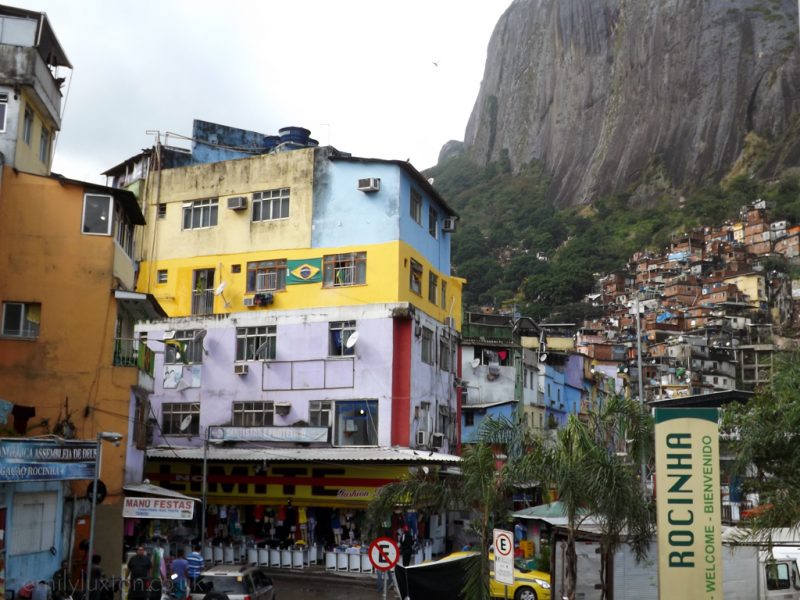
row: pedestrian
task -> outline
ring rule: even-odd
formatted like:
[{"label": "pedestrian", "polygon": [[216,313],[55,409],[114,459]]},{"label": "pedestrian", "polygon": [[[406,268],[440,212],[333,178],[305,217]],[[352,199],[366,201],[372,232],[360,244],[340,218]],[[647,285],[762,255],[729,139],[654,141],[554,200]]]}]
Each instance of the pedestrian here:
[{"label": "pedestrian", "polygon": [[152,565],[151,561],[145,554],[145,550],[143,546],[139,545],[136,550],[136,554],[128,561],[128,598],[131,600],[146,600],[148,593],[148,582]]},{"label": "pedestrian", "polygon": [[54,600],[64,600],[73,594],[73,589],[68,561],[65,560],[61,562],[61,567],[52,575],[52,593]]},{"label": "pedestrian", "polygon": [[403,565],[404,567],[409,565],[411,561],[411,557],[413,549],[414,541],[408,525],[404,525],[399,542]]},{"label": "pedestrian", "polygon": [[191,551],[186,558],[190,589],[190,593],[194,590],[201,573],[205,567],[204,559],[201,553],[201,547],[199,544],[195,544],[192,551]]},{"label": "pedestrian", "polygon": [[176,558],[172,561],[171,566],[172,574],[176,576],[173,580],[174,592],[175,597],[182,600],[186,596],[188,563],[184,556],[184,549],[178,549],[176,553]]}]

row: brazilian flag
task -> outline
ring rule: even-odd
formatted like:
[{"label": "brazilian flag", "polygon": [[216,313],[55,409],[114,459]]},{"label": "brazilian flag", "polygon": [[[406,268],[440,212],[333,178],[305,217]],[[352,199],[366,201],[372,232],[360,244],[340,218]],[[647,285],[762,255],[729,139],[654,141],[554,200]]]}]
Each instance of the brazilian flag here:
[{"label": "brazilian flag", "polygon": [[287,260],[287,285],[296,284],[313,283],[322,281],[322,258],[311,259]]}]

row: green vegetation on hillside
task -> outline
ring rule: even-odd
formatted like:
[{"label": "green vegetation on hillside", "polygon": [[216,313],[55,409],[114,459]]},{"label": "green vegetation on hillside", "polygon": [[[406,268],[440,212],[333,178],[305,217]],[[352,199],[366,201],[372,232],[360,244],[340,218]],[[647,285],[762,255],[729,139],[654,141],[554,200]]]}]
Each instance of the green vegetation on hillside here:
[{"label": "green vegetation on hillside", "polygon": [[711,184],[670,200],[655,201],[649,207],[632,201],[630,194],[618,194],[600,199],[591,205],[558,210],[547,198],[548,178],[537,163],[531,164],[515,176],[506,160],[480,168],[461,154],[426,172],[427,176],[434,177],[436,188],[461,217],[453,243],[453,263],[455,274],[468,280],[464,295],[465,308],[472,309],[482,306],[507,307],[515,304],[523,313],[538,319],[572,320],[593,314],[593,309],[580,300],[592,290],[596,276],[623,267],[634,252],[641,250],[664,251],[673,233],[680,233],[699,226],[712,226],[737,217],[739,208],[760,198],[769,201],[771,219],[800,223],[800,177],[796,176],[766,183],[744,174],[733,177],[723,185]]}]

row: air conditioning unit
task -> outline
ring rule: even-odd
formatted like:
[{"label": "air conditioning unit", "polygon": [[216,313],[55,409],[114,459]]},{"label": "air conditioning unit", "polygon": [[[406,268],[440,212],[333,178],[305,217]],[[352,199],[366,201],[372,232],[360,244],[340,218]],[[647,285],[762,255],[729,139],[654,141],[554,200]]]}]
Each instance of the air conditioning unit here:
[{"label": "air conditioning unit", "polygon": [[246,209],[247,205],[247,198],[243,196],[233,197],[227,199],[227,208],[231,210],[242,210]]},{"label": "air conditioning unit", "polygon": [[431,449],[438,450],[442,448],[444,441],[444,433],[432,433],[430,441],[430,445]]},{"label": "air conditioning unit", "polygon": [[234,367],[234,373],[238,375],[247,375],[249,371],[249,365],[245,364],[235,364]]},{"label": "air conditioning unit", "polygon": [[457,219],[454,217],[445,217],[442,222],[442,231],[447,232],[454,232],[456,228],[456,223]]},{"label": "air conditioning unit", "polygon": [[364,178],[358,180],[358,184],[357,189],[363,192],[376,192],[380,190],[380,178]]},{"label": "air conditioning unit", "polygon": [[251,307],[255,306],[255,301],[254,297],[247,297],[243,298],[243,305],[247,307]]},{"label": "air conditioning unit", "polygon": [[416,447],[426,447],[427,445],[428,432],[424,430],[418,430],[416,434]]}]

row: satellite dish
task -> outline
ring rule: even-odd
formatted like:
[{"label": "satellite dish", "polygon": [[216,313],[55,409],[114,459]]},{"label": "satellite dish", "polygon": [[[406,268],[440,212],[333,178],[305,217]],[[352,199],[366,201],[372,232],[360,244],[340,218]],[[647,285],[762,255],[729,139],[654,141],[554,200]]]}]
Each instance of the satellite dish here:
[{"label": "satellite dish", "polygon": [[475,358],[471,361],[471,365],[473,369],[476,369],[480,364],[480,358]]},{"label": "satellite dish", "polygon": [[547,354],[545,353],[541,353],[539,356],[539,362],[546,362],[547,358]]},{"label": "satellite dish", "polygon": [[357,331],[350,334],[345,344],[346,348],[350,349],[354,347],[359,338],[359,334]]},{"label": "satellite dish", "polygon": [[179,428],[182,432],[189,428],[190,424],[191,426],[192,416],[188,415],[184,417],[180,423]]},{"label": "satellite dish", "polygon": [[195,343],[202,342],[202,341],[205,337],[207,333],[207,330],[203,329],[196,331],[195,333],[192,341]]},{"label": "satellite dish", "polygon": [[222,281],[217,287],[214,292],[214,296],[218,296],[222,294],[226,287],[226,282]]}]

